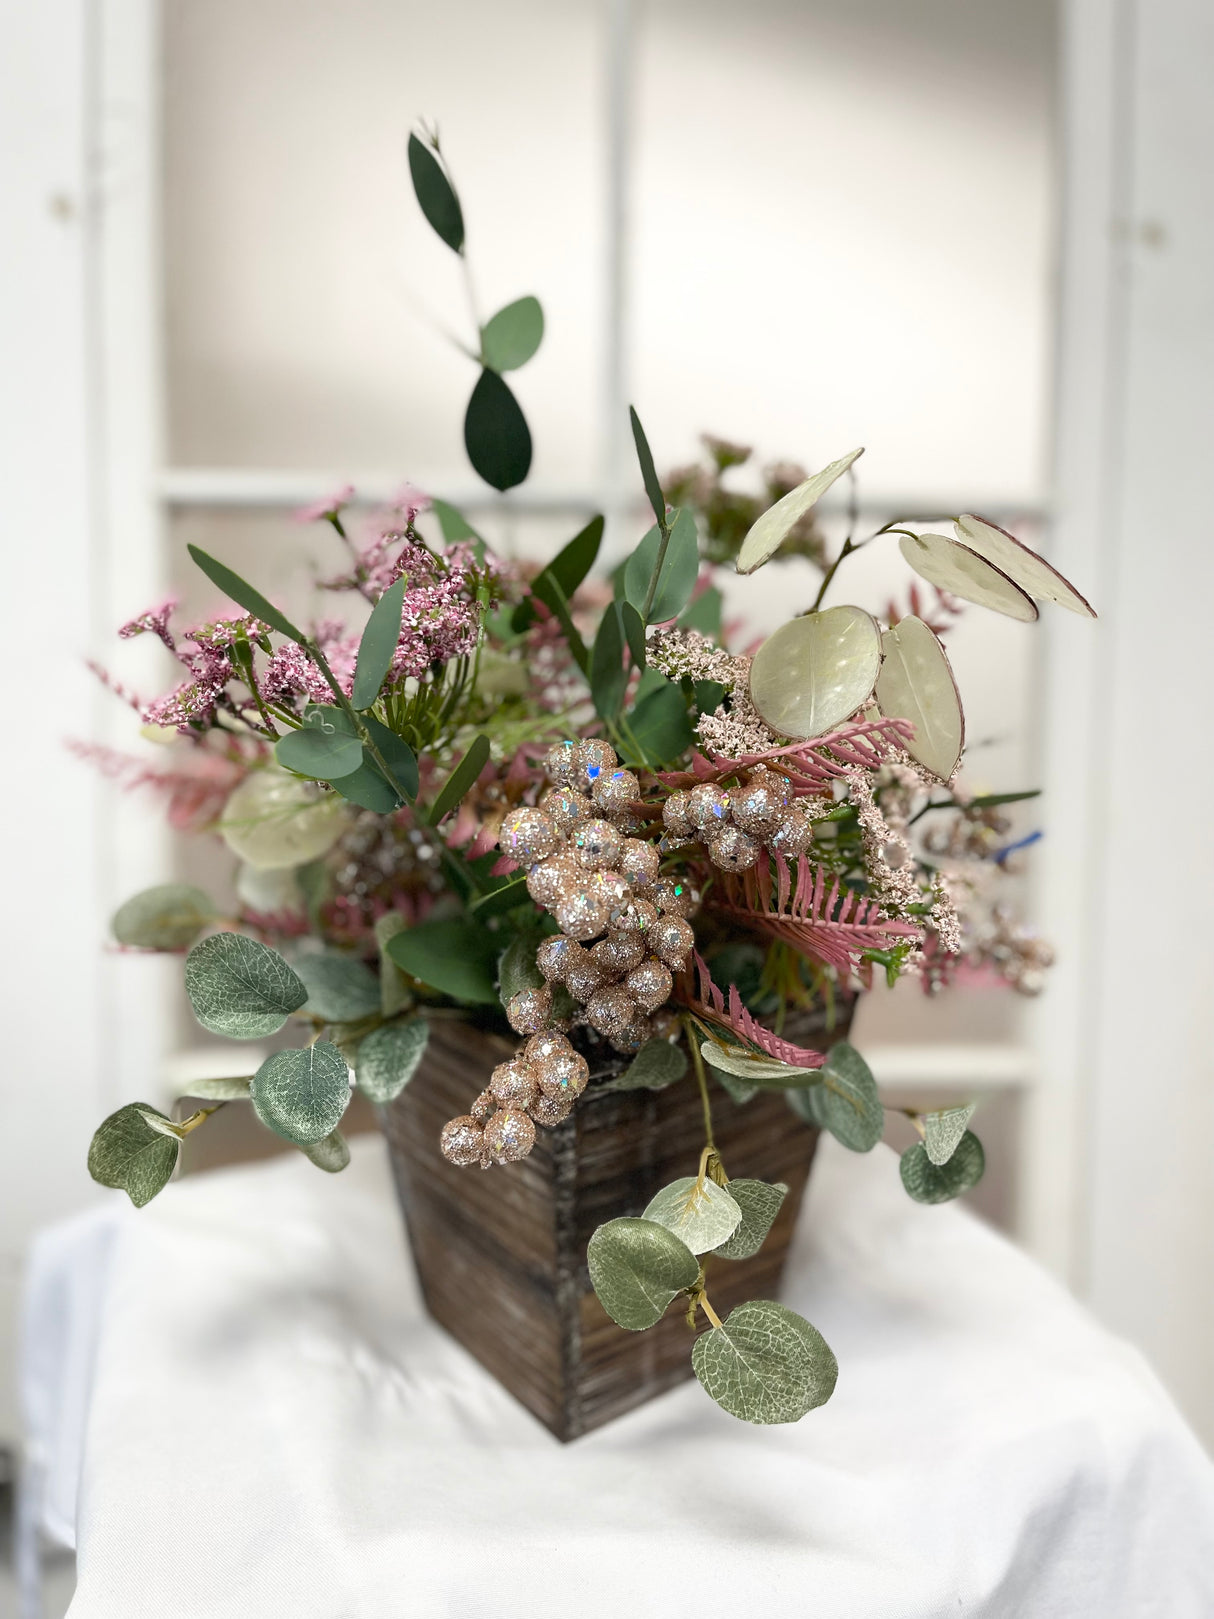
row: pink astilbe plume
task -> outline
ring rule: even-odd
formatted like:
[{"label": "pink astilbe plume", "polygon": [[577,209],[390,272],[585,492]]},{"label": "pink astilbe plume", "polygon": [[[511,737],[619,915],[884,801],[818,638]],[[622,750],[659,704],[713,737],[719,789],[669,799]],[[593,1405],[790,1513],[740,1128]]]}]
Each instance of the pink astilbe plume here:
[{"label": "pink astilbe plume", "polygon": [[845,973],[858,969],[860,952],[870,949],[886,949],[900,937],[918,938],[919,930],[911,924],[884,917],[877,903],[843,887],[838,878],[828,881],[825,870],[800,860],[795,884],[787,861],[779,854],[773,860],[765,851],[756,866],[739,877],[726,879],[714,908],[760,928],[806,956]]},{"label": "pink astilbe plume", "polygon": [[744,1005],[736,985],[729,985],[728,999],[713,981],[708,967],[698,952],[693,952],[697,976],[697,999],[689,1003],[690,1009],[707,1021],[726,1028],[741,1041],[769,1057],[799,1068],[814,1068],[823,1066],[825,1055],[785,1040],[757,1022]]}]

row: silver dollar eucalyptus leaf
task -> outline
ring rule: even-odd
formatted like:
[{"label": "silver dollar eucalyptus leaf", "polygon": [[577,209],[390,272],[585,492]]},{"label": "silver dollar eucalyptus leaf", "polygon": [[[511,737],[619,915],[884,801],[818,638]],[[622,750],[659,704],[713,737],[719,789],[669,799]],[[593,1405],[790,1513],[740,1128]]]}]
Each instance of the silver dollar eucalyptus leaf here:
[{"label": "silver dollar eucalyptus leaf", "polygon": [[935,1111],[922,1116],[925,1151],[931,1163],[937,1166],[944,1165],[951,1159],[966,1131],[969,1121],[976,1109],[973,1103]]},{"label": "silver dollar eucalyptus leaf", "polygon": [[797,740],[821,736],[840,725],[863,706],[873,692],[881,657],[881,637],[872,616],[858,607],[844,605],[805,615],[786,623],[764,642],[753,658],[750,673],[750,697],[757,711],[774,733]]},{"label": "silver dollar eucalyptus leaf", "polygon": [[258,1070],[251,1084],[251,1099],[258,1116],[268,1128],[297,1146],[308,1146],[321,1140],[335,1129],[350,1102],[348,1067],[342,1055],[331,1043],[320,1041],[302,1049],[279,1052],[267,1059]]},{"label": "silver dollar eucalyptus leaf", "polygon": [[792,1423],[830,1398],[836,1384],[838,1368],[836,1358],[818,1331],[802,1317],[776,1302],[759,1300],[738,1305],[719,1328],[712,1328],[697,1339],[692,1352],[693,1371],[709,1395],[731,1415],[755,1424]]},{"label": "silver dollar eucalyptus leaf", "polygon": [[788,1187],[783,1183],[771,1183],[750,1179],[734,1179],[729,1182],[728,1191],[742,1211],[742,1222],[728,1240],[713,1251],[718,1256],[735,1260],[750,1258],[760,1250],[787,1195]]},{"label": "silver dollar eucalyptus leaf", "polygon": [[884,657],[876,684],[876,700],[883,717],[908,719],[915,727],[915,736],[904,744],[909,754],[944,783],[950,780],[959,763],[965,740],[964,716],[951,668],[938,638],[921,619],[909,615],[886,632],[880,641]]},{"label": "silver dollar eucalyptus leaf", "polygon": [[1032,598],[997,567],[966,545],[941,534],[929,533],[916,537],[905,535],[900,539],[900,549],[906,561],[925,580],[957,597],[1001,613],[1024,623],[1038,619],[1038,610]]},{"label": "silver dollar eucalyptus leaf", "polygon": [[900,1174],[905,1189],[912,1199],[920,1203],[933,1204],[951,1201],[978,1183],[985,1170],[984,1151],[978,1138],[967,1129],[949,1159],[942,1165],[932,1164],[924,1143],[918,1143],[902,1155],[900,1161]]},{"label": "silver dollar eucalyptus leaf", "polygon": [[645,1209],[644,1218],[664,1226],[672,1232],[695,1254],[714,1249],[729,1238],[741,1223],[742,1210],[730,1194],[711,1180],[688,1177],[677,1180],[660,1190]]},{"label": "silver dollar eucalyptus leaf", "polygon": [[180,1150],[180,1140],[172,1131],[171,1121],[150,1106],[135,1103],[126,1105],[105,1119],[93,1136],[88,1155],[88,1170],[93,1179],[104,1186],[125,1190],[136,1208],[144,1206],[167,1184],[175,1168]]},{"label": "silver dollar eucalyptus leaf", "polygon": [[198,1022],[212,1032],[238,1039],[259,1039],[282,1028],[288,1015],[303,1005],[308,993],[304,983],[279,953],[244,935],[226,932],[210,936],[193,947],[186,959],[184,974],[186,990]]},{"label": "silver dollar eucalyptus leaf", "polygon": [[429,1025],[424,1018],[418,1017],[406,1022],[386,1024],[364,1038],[359,1047],[356,1070],[358,1088],[374,1103],[382,1105],[394,1100],[414,1076],[427,1047],[429,1036]]},{"label": "silver dollar eucalyptus leaf", "polygon": [[794,527],[812,508],[821,497],[853,464],[864,452],[861,446],[830,464],[785,495],[762,514],[751,527],[740,547],[736,567],[740,574],[752,573],[770,558]]},{"label": "silver dollar eucalyptus leaf", "polygon": [[700,1265],[685,1244],[665,1227],[647,1219],[617,1218],[598,1228],[589,1241],[587,1257],[591,1283],[605,1311],[618,1325],[632,1331],[644,1330],[659,1321],[676,1295],[696,1284]]},{"label": "silver dollar eucalyptus leaf", "polygon": [[114,938],[122,945],[161,951],[179,950],[189,946],[216,915],[215,906],[205,893],[196,887],[184,884],[164,884],[142,891],[126,901],[115,914],[111,925]]},{"label": "silver dollar eucalyptus leaf", "polygon": [[328,1173],[337,1173],[346,1168],[350,1161],[350,1150],[346,1140],[339,1131],[335,1130],[320,1141],[303,1145],[299,1148],[309,1160],[317,1167]]}]

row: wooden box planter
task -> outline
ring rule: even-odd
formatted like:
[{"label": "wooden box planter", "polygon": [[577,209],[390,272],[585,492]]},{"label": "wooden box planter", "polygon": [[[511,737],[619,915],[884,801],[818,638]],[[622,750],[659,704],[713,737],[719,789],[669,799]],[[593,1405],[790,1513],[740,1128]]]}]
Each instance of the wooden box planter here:
[{"label": "wooden box planter", "polygon": [[[514,1053],[518,1042],[456,1020],[435,1021],[425,1062],[403,1094],[380,1112],[422,1291],[430,1313],[560,1440],[571,1441],[691,1376],[691,1332],[677,1303],[658,1326],[643,1333],[628,1333],[609,1320],[590,1287],[586,1246],[597,1225],[620,1215],[639,1215],[660,1186],[696,1170],[704,1138],[700,1093],[691,1076],[662,1091],[603,1091],[591,1085],[562,1125],[537,1131],[536,1147],[525,1161],[487,1171],[452,1166],[439,1155],[438,1140],[443,1123],[466,1110],[496,1064]],[[776,1297],[818,1138],[792,1116],[781,1092],[762,1092],[740,1107],[713,1084],[714,1137],[729,1174],[787,1183],[789,1192],[763,1249],[749,1261],[706,1260],[709,1295],[720,1316],[747,1299]],[[829,1039],[845,1038],[848,1016],[835,1024]]]}]

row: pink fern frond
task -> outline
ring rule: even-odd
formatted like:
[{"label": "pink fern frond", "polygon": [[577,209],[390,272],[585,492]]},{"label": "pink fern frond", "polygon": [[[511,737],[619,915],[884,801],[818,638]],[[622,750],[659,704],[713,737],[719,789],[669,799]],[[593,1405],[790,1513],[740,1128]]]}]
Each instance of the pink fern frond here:
[{"label": "pink fern frond", "polygon": [[820,1067],[825,1060],[825,1055],[808,1048],[803,1048],[783,1039],[759,1023],[744,1005],[736,985],[731,983],[727,998],[713,980],[706,964],[698,952],[693,952],[697,976],[697,998],[689,1003],[691,1011],[698,1013],[705,1021],[727,1028],[741,1041],[758,1052],[789,1065],[802,1068]]},{"label": "pink fern frond", "polygon": [[671,790],[719,779],[759,765],[768,765],[789,777],[798,796],[828,796],[835,782],[854,770],[876,771],[894,750],[902,750],[915,733],[912,723],[900,718],[881,718],[850,724],[811,741],[800,741],[733,759],[724,756],[693,753],[690,770],[654,773]]},{"label": "pink fern frond", "polygon": [[918,931],[912,924],[884,917],[876,901],[844,888],[837,877],[828,881],[826,870],[800,860],[795,881],[785,857],[776,855],[774,881],[771,856],[764,854],[756,866],[739,878],[728,880],[714,907],[763,929],[808,957],[846,973],[857,970],[861,951],[887,948],[899,937],[918,937]]}]

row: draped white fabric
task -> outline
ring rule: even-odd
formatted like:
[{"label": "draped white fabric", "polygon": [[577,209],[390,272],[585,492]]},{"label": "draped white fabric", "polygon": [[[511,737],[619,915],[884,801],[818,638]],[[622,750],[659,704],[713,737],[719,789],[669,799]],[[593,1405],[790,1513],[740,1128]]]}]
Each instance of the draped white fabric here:
[{"label": "draped white fabric", "polygon": [[729,1419],[692,1383],[569,1447],[558,1444],[421,1311],[381,1142],[356,1140],[351,1169],[330,1179],[299,1158],[182,1181],[139,1216],[116,1222],[85,1440],[78,1506],[79,1585],[71,1619],[341,1619],[375,1615],[470,1619],[672,1615],[692,1611],[751,1611],[768,1619],[927,1619],[964,1614],[970,1619],[1181,1619],[1214,1613],[1214,1469],[1139,1356],[1106,1333],[1035,1265],[963,1210],[910,1204],[887,1148],[860,1158],[825,1140],[815,1168],[784,1296],[823,1331],[842,1367],[832,1403],[792,1427],[752,1428]]}]

